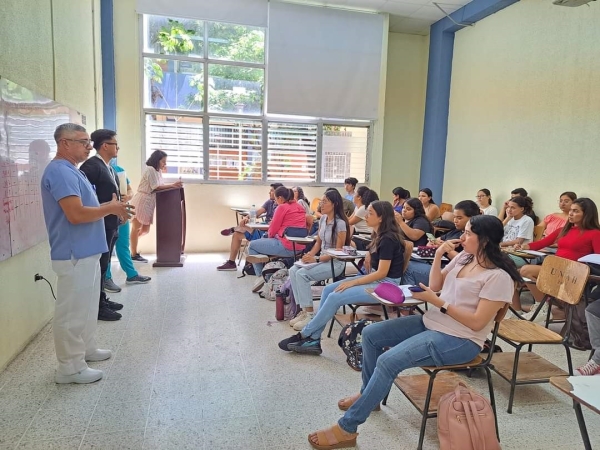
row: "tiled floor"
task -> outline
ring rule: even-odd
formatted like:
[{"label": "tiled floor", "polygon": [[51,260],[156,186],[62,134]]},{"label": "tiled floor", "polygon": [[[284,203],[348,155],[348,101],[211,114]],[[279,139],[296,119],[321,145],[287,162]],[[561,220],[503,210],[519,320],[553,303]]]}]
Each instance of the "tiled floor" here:
[{"label": "tiled floor", "polygon": [[[112,360],[92,365],[105,371],[105,379],[92,385],[54,385],[53,378],[55,363],[51,330],[49,325],[0,376],[0,449],[217,449],[308,449],[306,437],[309,432],[334,423],[340,415],[335,402],[342,396],[356,392],[360,383],[360,375],[349,369],[335,339],[324,339],[324,353],[319,358],[285,353],[277,349],[277,342],[292,333],[286,323],[274,323],[274,304],[250,293],[253,277],[237,279],[234,272],[216,272],[215,267],[223,261],[222,255],[190,255],[183,269],[154,269],[149,265],[141,265],[140,273],[154,277],[149,285],[123,286],[123,293],[111,295],[112,299],[125,304],[123,320],[115,323],[100,322],[98,333],[101,346],[115,351]],[[494,374],[503,449],[583,449],[571,404],[566,397],[548,385],[519,386],[513,415],[506,414],[509,385]],[[387,406],[372,415],[360,429],[359,449],[416,449],[420,421],[417,412],[394,387]],[[593,444],[600,446],[599,416],[585,412]],[[425,449],[438,448],[435,419],[428,423]],[[539,348],[540,354],[565,366],[562,351]],[[478,377],[469,381],[482,392],[486,392],[484,379]],[[123,284],[123,273],[113,265],[116,282]],[[575,364],[583,362],[588,354],[574,352]]]}]

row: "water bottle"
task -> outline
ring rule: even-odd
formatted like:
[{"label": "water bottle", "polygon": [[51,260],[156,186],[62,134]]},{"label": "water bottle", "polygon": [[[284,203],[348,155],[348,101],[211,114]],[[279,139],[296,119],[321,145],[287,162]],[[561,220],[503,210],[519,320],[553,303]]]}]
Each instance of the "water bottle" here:
[{"label": "water bottle", "polygon": [[256,210],[255,205],[252,205],[252,206],[249,213],[250,220],[250,224],[255,224],[256,222]]}]

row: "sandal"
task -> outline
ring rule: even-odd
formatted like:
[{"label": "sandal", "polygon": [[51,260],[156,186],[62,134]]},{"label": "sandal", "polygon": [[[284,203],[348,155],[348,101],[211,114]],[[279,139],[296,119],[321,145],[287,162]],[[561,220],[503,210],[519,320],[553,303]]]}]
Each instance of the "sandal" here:
[{"label": "sandal", "polygon": [[[360,398],[361,394],[355,394],[355,395],[347,397],[344,398],[338,401],[338,408],[343,411],[346,411]],[[379,403],[373,410],[374,411],[380,411],[381,407]]]},{"label": "sandal", "polygon": [[324,450],[354,447],[356,446],[356,439],[359,433],[352,433],[346,434],[337,424],[327,429],[323,429],[309,435],[308,440],[311,446],[319,450]]}]

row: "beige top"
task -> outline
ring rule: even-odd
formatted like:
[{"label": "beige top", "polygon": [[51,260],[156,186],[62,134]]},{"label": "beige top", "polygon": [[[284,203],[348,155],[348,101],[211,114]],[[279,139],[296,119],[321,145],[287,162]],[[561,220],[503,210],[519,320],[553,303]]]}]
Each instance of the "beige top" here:
[{"label": "beige top", "polygon": [[[474,313],[477,308],[480,299],[510,303],[514,292],[514,283],[509,274],[501,269],[489,269],[471,274],[463,278],[456,278],[463,266],[457,262],[464,261],[468,254],[462,251],[458,256],[454,258],[441,272],[446,275],[441,293],[441,299],[450,304]],[[487,337],[492,329],[493,320],[480,331],[475,331],[457,321],[448,315],[444,314],[437,308],[432,308],[425,313],[423,321],[427,329],[441,332],[452,336],[470,339],[482,348]]]}]

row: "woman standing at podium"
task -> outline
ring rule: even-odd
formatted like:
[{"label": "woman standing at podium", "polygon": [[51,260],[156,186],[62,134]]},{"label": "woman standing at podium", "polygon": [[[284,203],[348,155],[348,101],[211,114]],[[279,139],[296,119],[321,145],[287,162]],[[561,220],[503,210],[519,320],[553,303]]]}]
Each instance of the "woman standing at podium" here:
[{"label": "woman standing at podium", "polygon": [[132,261],[144,262],[148,261],[140,255],[138,251],[138,239],[148,233],[153,222],[154,211],[156,204],[156,191],[182,187],[181,179],[175,183],[165,184],[162,178],[162,171],[166,168],[167,155],[164,151],[156,150],[151,155],[146,162],[146,167],[143,172],[137,191],[130,203],[136,207],[136,215],[132,222],[131,241],[131,249]]}]

